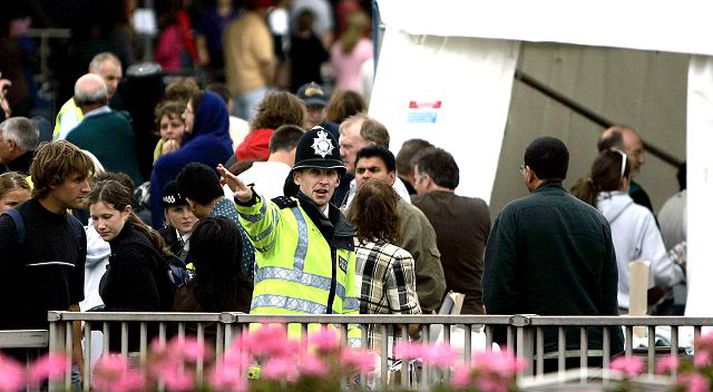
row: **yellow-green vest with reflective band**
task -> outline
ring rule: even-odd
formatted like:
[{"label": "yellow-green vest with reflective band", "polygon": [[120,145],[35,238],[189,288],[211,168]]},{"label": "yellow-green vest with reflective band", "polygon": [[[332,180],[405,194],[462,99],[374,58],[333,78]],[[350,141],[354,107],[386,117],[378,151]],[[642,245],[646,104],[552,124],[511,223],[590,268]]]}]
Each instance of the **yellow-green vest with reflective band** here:
[{"label": "yellow-green vest with reflective band", "polygon": [[[272,201],[264,200],[258,196],[256,203],[250,206],[236,205],[240,221],[256,250],[256,268],[253,295],[250,314],[328,314],[330,291],[334,289],[331,314],[358,314],[361,286],[357,279],[355,271],[356,266],[355,251],[345,248],[336,248],[333,264],[331,247],[296,199],[292,199],[281,208]],[[350,328],[348,334],[350,339],[360,338],[360,331],[356,328]],[[332,264],[336,267],[336,283],[332,286]]]},{"label": "yellow-green vest with reflective band", "polygon": [[56,117],[55,124],[53,131],[53,135],[52,139],[57,140],[60,130],[60,122],[61,118],[66,112],[70,111],[74,111],[76,114],[78,119],[78,123],[82,121],[84,115],[81,108],[77,107],[72,97],[66,102],[65,102],[58,113]]}]

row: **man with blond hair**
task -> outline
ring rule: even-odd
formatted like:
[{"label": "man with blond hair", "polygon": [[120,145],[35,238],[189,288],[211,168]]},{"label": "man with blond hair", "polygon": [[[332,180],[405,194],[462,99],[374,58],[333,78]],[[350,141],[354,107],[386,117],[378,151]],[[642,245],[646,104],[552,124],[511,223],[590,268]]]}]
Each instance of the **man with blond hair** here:
[{"label": "man with blond hair", "polygon": [[[0,320],[0,329],[48,329],[47,311],[52,310],[79,311],[79,303],[84,297],[84,279],[87,243],[84,228],[67,210],[83,208],[83,199],[90,189],[88,179],[93,175],[94,167],[92,160],[77,147],[66,141],[58,141],[40,146],[30,169],[31,177],[34,186],[32,198],[0,216],[0,307],[5,314]],[[81,347],[78,324],[75,329],[75,340],[73,356],[76,362],[81,359]]]}]

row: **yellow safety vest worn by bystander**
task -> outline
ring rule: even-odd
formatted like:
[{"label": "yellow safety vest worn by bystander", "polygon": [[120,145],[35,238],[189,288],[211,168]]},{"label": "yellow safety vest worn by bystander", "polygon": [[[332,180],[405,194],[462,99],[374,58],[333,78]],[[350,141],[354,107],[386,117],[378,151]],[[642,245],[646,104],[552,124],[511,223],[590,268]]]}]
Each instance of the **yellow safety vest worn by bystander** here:
[{"label": "yellow safety vest worn by bystander", "polygon": [[[56,117],[55,126],[53,130],[53,135],[52,140],[55,141],[60,138],[61,125],[62,117],[68,113],[73,116],[76,116],[76,123],[72,122],[73,124],[72,128],[77,125],[82,121],[84,115],[81,109],[76,104],[73,98],[71,98],[63,104],[58,113]],[[61,136],[63,140],[71,129],[66,129]]]},{"label": "yellow safety vest worn by bystander", "polygon": [[[256,250],[256,269],[251,314],[358,314],[361,285],[357,281],[355,270],[356,264],[353,242],[354,231],[338,209],[332,206],[332,220],[322,216],[320,224],[330,225],[334,221],[331,245],[305,209],[311,208],[321,215],[313,205],[301,206],[309,202],[295,198],[281,197],[267,201],[256,195],[251,202],[237,204],[241,224],[247,233]],[[360,330],[350,327],[348,334],[349,340],[360,339]]]}]

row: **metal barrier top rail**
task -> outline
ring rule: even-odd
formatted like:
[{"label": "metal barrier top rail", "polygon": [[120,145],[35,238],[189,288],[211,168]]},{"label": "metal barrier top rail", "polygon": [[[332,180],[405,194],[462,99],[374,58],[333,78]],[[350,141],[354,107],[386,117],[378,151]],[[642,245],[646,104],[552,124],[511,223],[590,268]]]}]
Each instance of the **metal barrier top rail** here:
[{"label": "metal barrier top rail", "polygon": [[448,325],[461,324],[479,324],[525,326],[676,326],[713,326],[713,317],[657,316],[544,316],[527,314],[509,315],[262,315],[225,312],[221,313],[138,312],[83,312],[49,311],[48,318],[49,322],[70,321],[94,321],[195,322],[248,323],[266,322],[285,323],[322,323],[345,324],[444,324]]},{"label": "metal barrier top rail", "polygon": [[0,348],[44,348],[48,347],[49,341],[49,334],[47,330],[0,330]]}]

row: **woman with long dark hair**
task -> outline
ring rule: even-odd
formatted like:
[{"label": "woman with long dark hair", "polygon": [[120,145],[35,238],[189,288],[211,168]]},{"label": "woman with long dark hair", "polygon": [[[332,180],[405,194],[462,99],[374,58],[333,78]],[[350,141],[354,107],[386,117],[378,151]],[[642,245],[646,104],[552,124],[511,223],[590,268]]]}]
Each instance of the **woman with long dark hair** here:
[{"label": "woman with long dark hair", "polygon": [[174,289],[170,281],[163,257],[171,254],[160,235],[155,231],[147,226],[133,213],[131,205],[132,195],[128,188],[114,180],[97,182],[85,199],[96,230],[102,238],[110,244],[111,252],[107,271],[102,278],[99,291],[107,311],[165,311],[171,309]]},{"label": "woman with long dark hair", "polygon": [[[171,310],[176,285],[170,280],[165,257],[170,255],[170,251],[159,234],[142,222],[132,210],[132,193],[128,188],[115,180],[99,181],[85,198],[95,230],[110,246],[111,252],[107,269],[100,281],[99,292],[104,304],[103,311],[167,311]],[[111,322],[109,344],[112,351],[118,350],[121,346],[120,324]],[[140,340],[138,324],[130,324],[128,345],[129,350],[136,351],[139,347]],[[149,340],[158,333],[154,325],[149,325]]]},{"label": "woman with long dark hair", "polygon": [[608,150],[600,154],[592,165],[589,177],[581,179],[572,189],[572,194],[600,210],[610,224],[618,267],[618,304],[622,313],[629,310],[629,262],[636,260],[650,261],[650,275],[656,287],[667,289],[680,282],[684,276],[683,271],[674,261],[674,257],[681,257],[666,251],[662,238],[653,216],[649,210],[635,203],[627,193],[631,178],[630,165],[626,154],[619,150]]},{"label": "woman with long dark hair", "polygon": [[179,287],[176,293],[173,310],[183,312],[219,312],[230,311],[249,312],[252,295],[253,285],[250,279],[241,270],[242,249],[240,236],[237,229],[231,221],[224,217],[208,217],[199,221],[195,227],[191,239],[191,245],[188,256],[195,268],[195,277],[188,283]]},{"label": "woman with long dark hair", "polygon": [[[347,218],[356,231],[356,274],[361,277],[360,313],[365,314],[421,314],[421,309],[417,298],[413,257],[409,252],[395,245],[400,243],[399,218],[397,212],[398,196],[391,186],[378,179],[370,179],[360,186],[350,207]],[[368,342],[373,342],[374,332],[371,328],[367,331]]]}]

